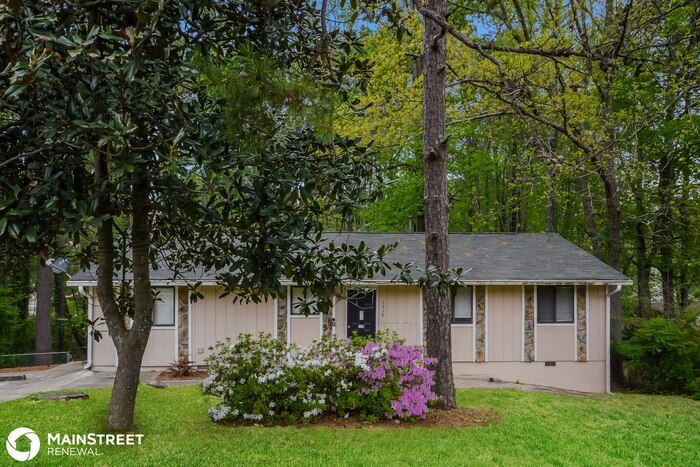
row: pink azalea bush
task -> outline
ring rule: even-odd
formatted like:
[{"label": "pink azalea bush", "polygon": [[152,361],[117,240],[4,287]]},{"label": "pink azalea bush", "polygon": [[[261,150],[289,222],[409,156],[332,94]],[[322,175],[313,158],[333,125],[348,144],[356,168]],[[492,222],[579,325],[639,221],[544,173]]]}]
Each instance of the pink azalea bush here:
[{"label": "pink azalea bush", "polygon": [[209,410],[213,421],[227,420],[238,421],[310,420],[328,412],[344,417],[356,414],[368,420],[390,419],[398,421],[425,418],[429,411],[429,404],[438,398],[432,391],[434,372],[427,367],[434,361],[425,357],[422,347],[407,345],[394,336],[380,335],[376,340],[360,339],[324,339],[302,349],[262,334],[257,338],[242,334],[236,344],[229,340],[217,344],[208,358],[209,375],[203,384],[203,392],[221,397],[221,402]]}]

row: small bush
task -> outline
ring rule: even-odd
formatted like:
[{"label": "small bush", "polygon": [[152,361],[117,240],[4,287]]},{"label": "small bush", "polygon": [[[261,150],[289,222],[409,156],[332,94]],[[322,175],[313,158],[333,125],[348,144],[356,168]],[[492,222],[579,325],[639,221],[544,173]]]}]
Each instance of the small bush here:
[{"label": "small bush", "polygon": [[695,317],[688,314],[682,317],[669,319],[659,317],[650,319],[637,329],[629,340],[620,344],[619,351],[627,361],[628,378],[633,387],[655,393],[681,393],[690,394],[697,391],[697,381],[700,377],[700,331],[697,327]]},{"label": "small bush", "polygon": [[302,349],[294,345],[287,345],[267,335],[261,335],[256,339],[249,335],[241,335],[235,344],[229,340],[217,344],[207,361],[210,373],[203,385],[204,392],[219,396],[222,403],[210,409],[210,415],[214,421],[226,419],[235,421],[248,420],[309,420],[325,413],[335,413],[339,416],[359,415],[370,420],[386,419],[405,420],[425,417],[428,412],[428,404],[437,398],[431,390],[434,373],[426,367],[431,361],[424,357],[422,348],[386,339],[377,341],[324,339]]}]

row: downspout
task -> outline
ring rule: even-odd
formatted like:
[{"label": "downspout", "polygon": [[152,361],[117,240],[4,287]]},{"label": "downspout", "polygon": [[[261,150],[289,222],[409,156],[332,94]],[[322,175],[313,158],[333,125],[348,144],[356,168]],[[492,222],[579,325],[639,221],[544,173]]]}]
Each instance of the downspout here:
[{"label": "downspout", "polygon": [[605,353],[606,357],[605,362],[605,381],[606,393],[611,393],[610,370],[611,372],[610,335],[610,297],[621,292],[622,286],[618,284],[613,290],[608,290],[608,286],[606,286],[606,306],[605,310],[606,316],[606,326],[605,349]]},{"label": "downspout", "polygon": [[[92,367],[93,349],[93,328],[92,324],[88,325],[87,359],[86,363],[83,368],[87,370]],[[93,318],[93,302],[89,294],[85,292],[83,285],[78,287],[79,294],[85,296],[88,302],[88,319],[91,323]]]}]

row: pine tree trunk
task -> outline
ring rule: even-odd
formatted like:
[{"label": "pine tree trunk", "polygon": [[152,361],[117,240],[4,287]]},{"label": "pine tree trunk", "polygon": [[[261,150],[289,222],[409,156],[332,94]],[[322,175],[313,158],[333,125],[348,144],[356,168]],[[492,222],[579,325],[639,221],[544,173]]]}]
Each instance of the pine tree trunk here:
[{"label": "pine tree trunk", "polygon": [[[425,19],[423,44],[424,58],[423,137],[424,189],[426,256],[426,267],[435,266],[438,270],[443,271],[449,269],[449,239],[448,230],[449,208],[447,184],[445,116],[446,39],[444,33],[439,26],[429,19]],[[427,346],[428,356],[437,359],[434,391],[441,398],[440,405],[444,408],[456,407],[456,400],[452,368],[450,298],[448,294],[441,294],[437,288],[429,287],[424,292],[424,304],[427,314]],[[444,18],[447,8],[447,0],[429,0],[424,5]]]},{"label": "pine tree trunk", "polygon": [[[38,258],[36,292],[36,320],[35,349],[36,353],[51,352],[52,348],[51,335],[51,315],[52,293],[52,271],[50,267],[45,265],[42,258]],[[52,363],[52,359],[51,355],[38,355],[35,359],[35,365],[48,365]]]}]

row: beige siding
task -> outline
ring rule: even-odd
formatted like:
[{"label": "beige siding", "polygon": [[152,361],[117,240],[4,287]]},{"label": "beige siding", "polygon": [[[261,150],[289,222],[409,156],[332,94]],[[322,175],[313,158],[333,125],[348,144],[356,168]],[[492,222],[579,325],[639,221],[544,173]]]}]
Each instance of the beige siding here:
[{"label": "beige siding", "polygon": [[[175,331],[174,327],[160,328],[154,327],[151,331],[143,359],[142,367],[167,367],[176,360],[176,352]],[[117,363],[117,358],[116,349],[108,331],[107,326],[103,319],[97,323],[96,329],[101,332],[102,336],[99,342],[93,341],[93,367],[96,369],[105,369],[114,368]],[[93,319],[103,318],[102,310],[93,287],[93,293],[92,297],[93,303]]]},{"label": "beige siding", "polygon": [[240,334],[248,333],[255,336],[261,332],[270,334],[274,334],[274,301],[270,300],[259,303],[233,302],[234,296],[230,295],[220,298],[222,290],[216,287],[204,287],[200,290],[205,297],[192,304],[191,328],[193,355],[193,359],[196,364],[203,364],[205,359],[209,354],[209,348],[217,342],[230,338],[235,342]]},{"label": "beige siding", "polygon": [[473,362],[473,326],[469,325],[453,325],[451,334],[452,340],[452,358],[454,362]]},{"label": "beige siding", "polygon": [[116,367],[116,349],[112,340],[109,334],[107,326],[104,320],[98,318],[103,318],[102,310],[94,287],[91,290],[91,299],[93,303],[93,319],[98,320],[94,329],[101,333],[101,338],[99,342],[93,340],[93,367]]},{"label": "beige siding", "polygon": [[175,336],[175,332],[174,328],[161,329],[154,326],[151,331],[145,352],[143,358],[142,367],[166,367],[178,360],[177,359]]},{"label": "beige siding", "polygon": [[606,314],[605,313],[606,307],[605,286],[589,286],[588,290],[589,292],[588,329],[588,343],[589,361],[605,361]]},{"label": "beige siding", "polygon": [[487,308],[486,312],[487,326],[487,333],[488,361],[521,361],[523,343],[522,342],[523,329],[522,318],[522,286],[489,286],[487,292]]},{"label": "beige siding", "polygon": [[574,324],[568,324],[566,325],[538,325],[536,342],[537,350],[537,361],[571,361],[575,360],[574,353]]},{"label": "beige siding", "polygon": [[302,317],[296,316],[289,318],[290,340],[293,343],[301,347],[305,347],[311,344],[315,340],[320,339],[321,333],[321,326],[320,317],[318,316]]},{"label": "beige siding", "polygon": [[335,309],[336,336],[343,339],[347,338],[347,316],[346,312],[347,308],[347,302],[341,299],[336,302]]},{"label": "beige siding", "polygon": [[377,308],[378,330],[385,330],[394,331],[407,340],[407,344],[414,345],[420,344],[420,291],[418,287],[401,285],[385,286],[378,287],[377,294]]}]

